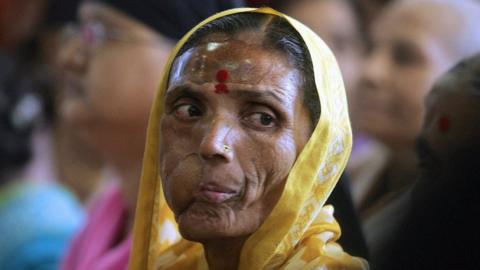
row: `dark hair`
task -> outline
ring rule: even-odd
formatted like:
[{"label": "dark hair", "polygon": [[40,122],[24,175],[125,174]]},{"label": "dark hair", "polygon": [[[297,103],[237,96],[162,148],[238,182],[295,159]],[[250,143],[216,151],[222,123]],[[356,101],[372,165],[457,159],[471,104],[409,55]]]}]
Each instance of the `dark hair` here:
[{"label": "dark hair", "polygon": [[244,6],[243,0],[160,0],[92,0],[103,3],[120,11],[150,27],[164,36],[172,40],[178,40],[192,28],[204,19],[218,12],[225,10]]},{"label": "dark hair", "polygon": [[474,95],[480,97],[480,53],[473,56],[465,59],[460,62],[448,72],[453,74],[456,82],[461,89],[467,90]]},{"label": "dark hair", "polygon": [[247,31],[255,31],[261,29],[265,37],[263,42],[263,46],[270,49],[274,49],[285,54],[289,62],[301,73],[303,78],[304,102],[309,111],[313,128],[316,124],[320,116],[320,105],[313,72],[313,67],[310,54],[301,36],[285,19],[278,16],[268,14],[247,12],[244,12],[222,17],[203,26],[193,33],[177,54],[177,58],[191,48],[197,45],[201,42],[208,36],[214,33],[223,33],[232,36]]}]

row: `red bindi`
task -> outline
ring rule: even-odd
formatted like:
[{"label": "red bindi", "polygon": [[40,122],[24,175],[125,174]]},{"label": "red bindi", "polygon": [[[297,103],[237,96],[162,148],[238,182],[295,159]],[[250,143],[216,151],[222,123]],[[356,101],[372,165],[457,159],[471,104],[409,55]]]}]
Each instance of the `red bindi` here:
[{"label": "red bindi", "polygon": [[229,92],[226,84],[222,83],[220,83],[215,85],[215,93],[219,94],[223,93],[227,93]]},{"label": "red bindi", "polygon": [[447,116],[443,116],[439,118],[438,123],[438,128],[441,133],[447,133],[450,129],[450,120]]},{"label": "red bindi", "polygon": [[216,75],[216,78],[218,82],[223,83],[228,79],[229,75],[227,70],[222,69],[218,71]]},{"label": "red bindi", "polygon": [[219,94],[224,93],[229,93],[228,88],[226,84],[224,82],[228,79],[229,75],[227,70],[222,69],[218,71],[216,75],[216,79],[219,83],[215,85],[215,93]]}]

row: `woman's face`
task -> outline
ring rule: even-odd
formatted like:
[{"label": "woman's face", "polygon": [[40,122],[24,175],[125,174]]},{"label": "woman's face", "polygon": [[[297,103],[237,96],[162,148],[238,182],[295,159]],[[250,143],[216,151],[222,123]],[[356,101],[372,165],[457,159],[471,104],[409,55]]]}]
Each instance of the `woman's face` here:
[{"label": "woman's face", "polygon": [[448,29],[449,32],[443,33],[442,26],[434,24],[439,21],[429,13],[433,12],[424,7],[408,7],[400,5],[389,10],[375,23],[372,34],[373,38],[373,47],[368,60],[365,64],[359,88],[352,100],[357,114],[356,119],[360,129],[393,148],[413,147],[415,139],[421,125],[423,113],[423,100],[436,78],[442,73],[448,69],[452,61],[446,49],[444,39],[452,36],[452,29]]},{"label": "woman's face", "polygon": [[255,232],[269,214],[279,198],[288,174],[297,156],[309,138],[311,127],[308,111],[303,105],[303,91],[299,72],[289,64],[285,56],[278,52],[262,48],[257,41],[262,39],[261,34],[245,33],[234,39],[223,39],[219,42],[211,41],[190,49],[177,59],[171,70],[169,86],[165,96],[165,106],[161,121],[161,139],[160,164],[164,190],[167,201],[175,214],[182,235],[188,239],[201,242],[226,237],[245,237]]},{"label": "woman's face", "polygon": [[[108,6],[88,2],[81,5],[79,16],[80,23],[82,27],[80,33],[68,40],[62,49],[60,56],[60,64],[63,72],[61,113],[67,122],[74,125],[87,140],[102,148],[107,148],[111,150],[130,147],[140,149],[134,153],[134,158],[142,155],[145,134],[151,102],[159,82],[160,75],[172,46],[169,41],[163,39],[150,29]],[[127,139],[129,144],[125,145]]]}]

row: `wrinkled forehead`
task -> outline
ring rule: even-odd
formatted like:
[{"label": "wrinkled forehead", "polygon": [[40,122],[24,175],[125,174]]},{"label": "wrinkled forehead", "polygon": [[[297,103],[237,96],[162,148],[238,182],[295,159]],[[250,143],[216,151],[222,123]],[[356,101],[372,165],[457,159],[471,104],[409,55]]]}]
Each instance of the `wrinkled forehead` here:
[{"label": "wrinkled forehead", "polygon": [[[276,50],[265,48],[260,42],[247,42],[237,39],[231,39],[229,40],[204,42],[187,50],[175,60],[170,72],[169,85],[180,83],[186,81],[197,83],[214,82],[220,80],[228,80],[229,83],[238,83],[261,84],[264,79],[282,79],[274,77],[278,74],[285,74],[288,70],[293,68],[288,62],[283,54]],[[219,72],[223,72],[222,78],[219,78]]]}]

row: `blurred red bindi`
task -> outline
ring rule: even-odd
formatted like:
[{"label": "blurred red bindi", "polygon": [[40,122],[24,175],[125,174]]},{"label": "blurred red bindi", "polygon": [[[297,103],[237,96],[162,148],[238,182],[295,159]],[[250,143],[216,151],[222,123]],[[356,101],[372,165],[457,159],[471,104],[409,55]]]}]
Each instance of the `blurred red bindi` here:
[{"label": "blurred red bindi", "polygon": [[220,94],[229,92],[227,85],[224,83],[228,80],[229,74],[227,70],[221,69],[222,70],[218,70],[216,74],[216,79],[218,82],[215,86],[215,93]]},{"label": "blurred red bindi", "polygon": [[448,133],[450,129],[450,120],[447,116],[443,116],[439,118],[438,123],[438,130],[442,133]]}]

